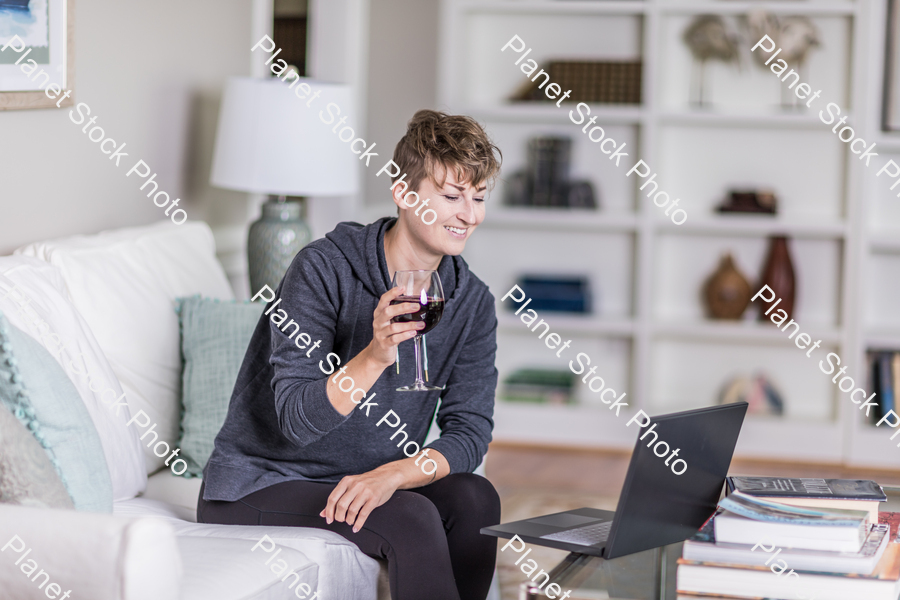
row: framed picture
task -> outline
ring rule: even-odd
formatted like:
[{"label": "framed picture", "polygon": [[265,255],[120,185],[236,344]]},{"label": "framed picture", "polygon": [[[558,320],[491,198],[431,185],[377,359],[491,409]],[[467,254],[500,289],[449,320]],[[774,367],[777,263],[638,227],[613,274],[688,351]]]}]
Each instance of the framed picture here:
[{"label": "framed picture", "polygon": [[74,84],[73,27],[72,15],[74,0],[0,0],[0,110],[39,108],[59,108],[75,104],[72,96]]}]

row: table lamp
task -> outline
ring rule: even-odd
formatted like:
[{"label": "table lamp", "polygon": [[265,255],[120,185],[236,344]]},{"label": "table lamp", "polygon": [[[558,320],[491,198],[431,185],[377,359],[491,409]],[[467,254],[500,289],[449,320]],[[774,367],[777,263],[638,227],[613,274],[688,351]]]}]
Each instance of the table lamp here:
[{"label": "table lamp", "polygon": [[349,85],[326,83],[300,78],[312,91],[308,93],[297,84],[293,85],[275,78],[265,79],[234,77],[227,81],[220,110],[210,184],[222,188],[270,195],[262,208],[262,217],[251,224],[248,237],[248,260],[251,294],[267,285],[274,291],[297,252],[311,240],[311,231],[303,219],[303,198],[288,200],[286,196],[340,196],[356,193],[358,184],[357,157],[327,122],[335,110],[326,108],[331,103],[340,108],[340,116],[349,115],[352,101]]}]

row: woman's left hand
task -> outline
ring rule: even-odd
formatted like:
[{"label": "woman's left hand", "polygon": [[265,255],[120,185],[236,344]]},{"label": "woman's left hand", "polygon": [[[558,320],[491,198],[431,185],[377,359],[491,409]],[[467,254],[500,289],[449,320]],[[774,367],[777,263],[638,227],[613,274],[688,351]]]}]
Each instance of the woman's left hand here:
[{"label": "woman's left hand", "polygon": [[354,534],[359,531],[372,511],[387,502],[401,484],[396,473],[382,467],[363,474],[344,477],[328,497],[327,505],[320,514],[330,525],[333,521],[344,522],[353,527]]}]

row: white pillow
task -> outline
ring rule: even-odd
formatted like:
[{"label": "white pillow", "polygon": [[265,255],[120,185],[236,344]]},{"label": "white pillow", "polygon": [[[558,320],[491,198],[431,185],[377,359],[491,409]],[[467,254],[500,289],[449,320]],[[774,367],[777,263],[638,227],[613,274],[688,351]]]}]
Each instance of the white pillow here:
[{"label": "white pillow", "polygon": [[166,456],[158,457],[152,452],[155,444],[165,441],[173,452],[179,436],[181,361],[178,317],[175,311],[175,298],[197,294],[230,301],[234,296],[221,265],[216,261],[213,234],[204,222],[187,222],[179,226],[165,221],[150,226],[121,229],[98,234],[37,243],[16,250],[16,254],[35,256],[60,268],[72,300],[89,325],[123,387],[133,415],[142,410],[149,418],[149,426],[140,429],[137,423],[130,425],[143,435],[152,429],[143,442],[148,474],[163,467]]},{"label": "white pillow", "polygon": [[41,343],[63,368],[78,391],[98,432],[112,481],[113,496],[116,501],[132,498],[146,488],[146,467],[136,429],[125,425],[130,417],[127,405],[114,408],[113,398],[119,398],[123,393],[121,386],[88,325],[66,296],[66,287],[60,272],[56,267],[33,258],[22,256],[0,256],[0,309],[11,323]]}]

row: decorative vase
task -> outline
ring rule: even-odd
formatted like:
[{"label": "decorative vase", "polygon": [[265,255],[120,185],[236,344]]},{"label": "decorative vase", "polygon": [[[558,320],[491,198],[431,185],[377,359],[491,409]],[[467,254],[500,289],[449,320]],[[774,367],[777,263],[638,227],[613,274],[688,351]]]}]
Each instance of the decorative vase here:
[{"label": "decorative vase", "polygon": [[760,302],[760,319],[768,321],[770,316],[764,315],[771,305],[781,300],[778,304],[777,309],[786,311],[789,319],[793,314],[796,291],[796,285],[794,268],[790,256],[787,241],[787,237],[783,236],[771,236],[768,255],[759,287],[760,289],[765,285],[774,291],[775,299],[771,302]]},{"label": "decorative vase", "polygon": [[716,319],[727,319],[736,320],[740,319],[750,302],[751,294],[751,288],[748,281],[735,265],[731,254],[724,254],[717,269],[708,279],[705,286],[705,297],[709,316]]},{"label": "decorative vase", "polygon": [[278,286],[294,257],[311,239],[311,231],[303,219],[303,200],[286,200],[283,196],[267,200],[263,205],[261,218],[250,226],[248,238],[248,260],[251,296],[267,284],[273,291]]}]

